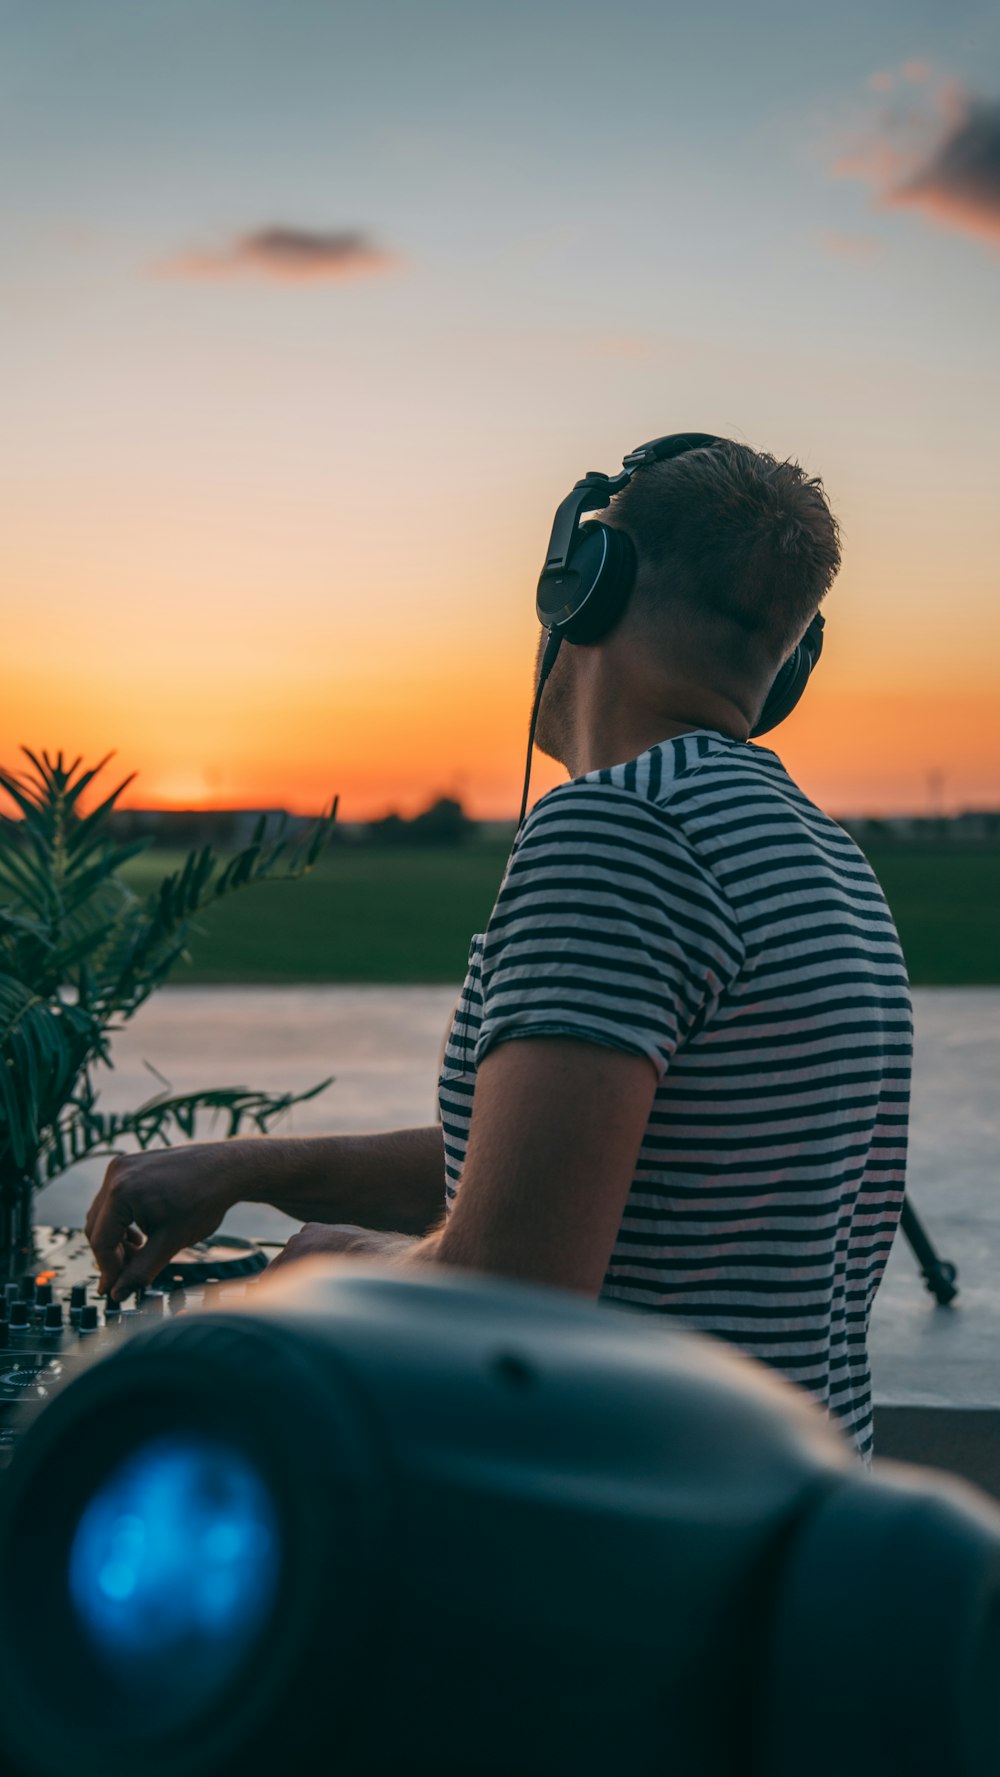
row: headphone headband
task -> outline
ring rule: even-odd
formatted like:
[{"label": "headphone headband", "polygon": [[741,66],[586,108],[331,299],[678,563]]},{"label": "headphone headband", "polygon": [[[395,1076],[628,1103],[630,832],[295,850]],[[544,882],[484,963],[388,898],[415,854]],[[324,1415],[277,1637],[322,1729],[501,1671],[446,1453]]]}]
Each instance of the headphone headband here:
[{"label": "headphone headband", "polygon": [[536,598],[537,615],[544,628],[559,630],[568,640],[595,641],[616,619],[624,599],[612,609],[602,610],[597,622],[593,596],[602,588],[606,593],[610,584],[627,596],[628,587],[623,585],[625,563],[619,559],[628,541],[621,532],[610,533],[608,527],[599,527],[607,535],[615,536],[613,581],[606,576],[608,549],[588,553],[575,570],[572,562],[589,530],[579,524],[585,512],[604,509],[639,469],[693,450],[727,442],[717,435],[689,432],[662,436],[635,448],[624,457],[622,472],[612,477],[598,471],[587,471],[557,508]]},{"label": "headphone headband", "polygon": [[[664,435],[637,447],[624,457],[621,472],[612,477],[598,471],[588,471],[557,508],[536,596],[536,616],[549,635],[540,666],[528,743],[528,755],[520,817],[522,823],[526,812],[532,746],[542,691],[563,639],[582,645],[592,645],[608,634],[620,618],[634,582],[637,564],[634,546],[625,530],[596,521],[580,524],[585,513],[604,509],[639,470],[653,463],[729,442],[718,435],[689,432]],[[778,669],[751,738],[761,736],[786,718],[799,699],[822,650],[824,619],[817,611],[801,641]]]},{"label": "headphone headband", "polygon": [[691,450],[705,448],[728,441],[717,435],[690,432],[666,435],[638,447],[623,458],[623,467],[631,473],[655,461],[670,459]]}]

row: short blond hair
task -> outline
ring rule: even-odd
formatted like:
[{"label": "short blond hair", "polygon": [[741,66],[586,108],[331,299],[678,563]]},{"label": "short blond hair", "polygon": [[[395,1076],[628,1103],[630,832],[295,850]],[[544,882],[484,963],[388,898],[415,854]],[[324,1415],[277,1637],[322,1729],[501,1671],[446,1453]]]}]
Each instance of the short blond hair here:
[{"label": "short blond hair", "polygon": [[782,461],[740,443],[725,441],[641,468],[601,516],[630,535],[641,565],[636,598],[644,607],[643,617],[655,619],[657,609],[680,602],[691,615],[727,621],[756,652],[781,661],[800,638],[841,566],[839,530],[819,478],[808,477],[796,461]]}]

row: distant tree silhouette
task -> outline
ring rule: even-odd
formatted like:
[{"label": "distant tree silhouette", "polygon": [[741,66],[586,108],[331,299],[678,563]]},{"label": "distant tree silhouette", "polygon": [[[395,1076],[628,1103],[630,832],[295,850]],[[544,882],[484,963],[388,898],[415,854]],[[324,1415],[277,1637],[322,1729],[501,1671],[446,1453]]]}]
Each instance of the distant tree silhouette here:
[{"label": "distant tree silhouette", "polygon": [[369,830],[372,840],[403,845],[452,845],[463,843],[475,829],[475,823],[467,817],[460,802],[451,797],[441,797],[412,819],[408,821],[395,812],[369,824]]},{"label": "distant tree silhouette", "polygon": [[445,844],[460,843],[467,838],[473,824],[466,816],[460,802],[450,797],[438,798],[427,810],[415,817],[411,824],[414,840]]}]

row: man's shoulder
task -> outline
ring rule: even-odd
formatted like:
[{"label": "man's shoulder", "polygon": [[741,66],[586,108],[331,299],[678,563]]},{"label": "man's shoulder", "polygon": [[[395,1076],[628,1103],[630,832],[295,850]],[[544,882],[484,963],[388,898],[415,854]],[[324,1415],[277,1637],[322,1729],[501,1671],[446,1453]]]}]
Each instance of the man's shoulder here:
[{"label": "man's shoulder", "polygon": [[627,874],[633,869],[701,877],[707,869],[683,821],[668,800],[653,799],[643,785],[624,785],[607,771],[574,778],[548,792],[535,804],[518,837],[511,861],[515,871],[557,863],[561,871],[611,870]]},{"label": "man's shoulder", "polygon": [[696,730],[658,743],[629,761],[585,773],[559,785],[538,800],[529,819],[537,823],[582,817],[636,819],[681,832],[686,811],[701,800],[714,798],[728,781],[746,786],[750,777],[763,793],[791,783],[778,757],[767,749],[740,743],[714,731]]},{"label": "man's shoulder", "polygon": [[591,773],[570,780],[554,788],[541,797],[531,810],[523,830],[524,839],[543,833],[553,836],[585,822],[597,829],[620,825],[664,831],[674,825],[666,804],[653,799],[635,787],[626,787],[603,774]]}]

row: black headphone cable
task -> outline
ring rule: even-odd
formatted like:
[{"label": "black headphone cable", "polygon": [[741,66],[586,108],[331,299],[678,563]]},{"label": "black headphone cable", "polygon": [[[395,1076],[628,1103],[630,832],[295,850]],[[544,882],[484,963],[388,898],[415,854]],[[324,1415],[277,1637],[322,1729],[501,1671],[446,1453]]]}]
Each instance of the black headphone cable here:
[{"label": "black headphone cable", "polygon": [[562,632],[553,626],[548,630],[548,637],[542,657],[530,723],[522,800],[517,827],[518,833],[525,822],[535,733],[543,689],[556,659],[562,640]]}]

